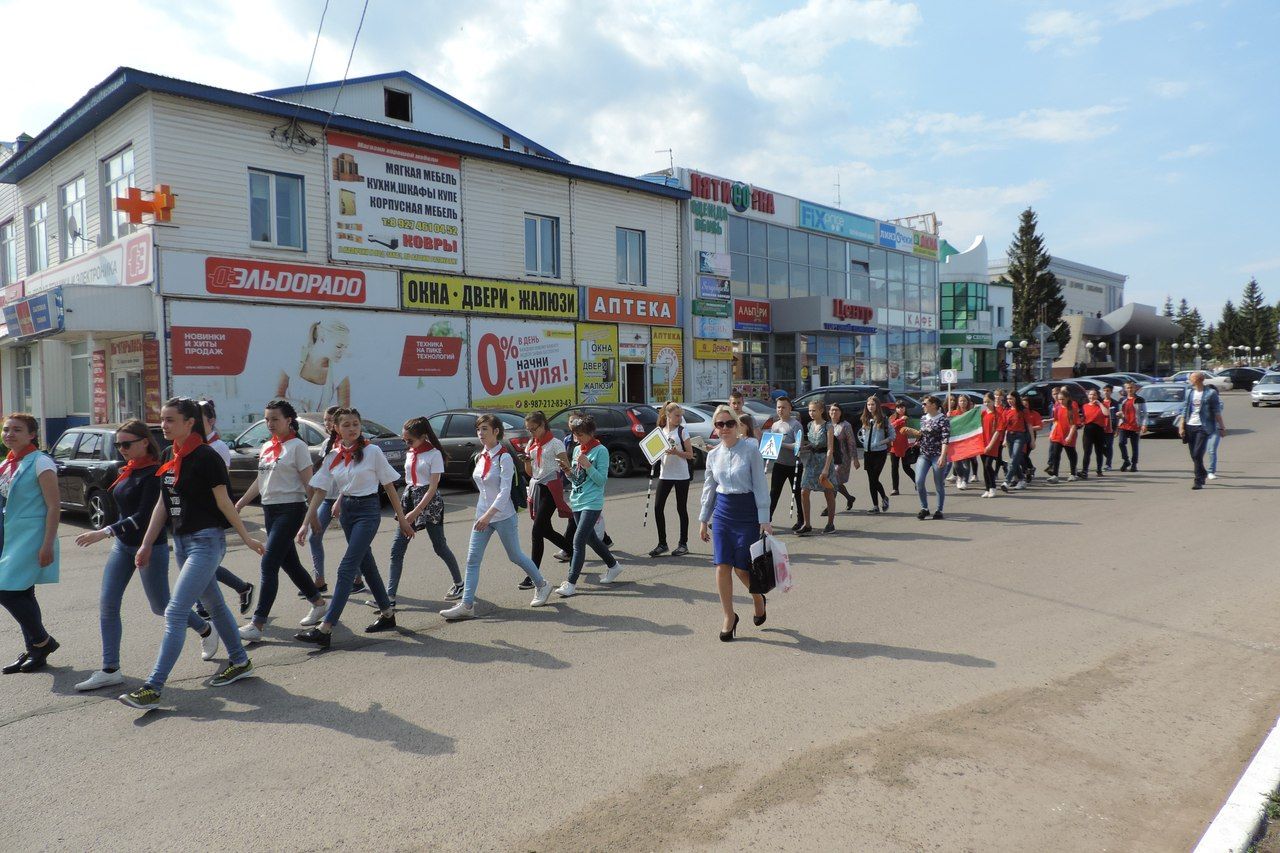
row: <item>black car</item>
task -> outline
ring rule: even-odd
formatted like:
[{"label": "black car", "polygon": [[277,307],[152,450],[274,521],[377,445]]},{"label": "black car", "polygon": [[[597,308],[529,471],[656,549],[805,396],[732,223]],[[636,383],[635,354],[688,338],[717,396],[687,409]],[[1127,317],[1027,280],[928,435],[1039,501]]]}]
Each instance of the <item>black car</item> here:
[{"label": "black car", "polygon": [[[258,461],[262,446],[270,440],[270,433],[264,420],[259,420],[227,443],[231,451],[230,476],[232,491],[236,496],[242,494],[257,477]],[[391,465],[398,470],[402,469],[407,446],[397,433],[374,421],[362,419],[363,434],[367,440],[381,449]],[[309,447],[313,465],[318,465],[324,457],[324,445],[327,439],[325,431],[323,413],[305,413],[298,416],[298,435]]]},{"label": "black car", "polygon": [[1050,395],[1056,388],[1065,387],[1073,400],[1082,406],[1087,400],[1087,393],[1085,387],[1073,380],[1063,380],[1032,382],[1018,389],[1024,404],[1047,419],[1052,402]]},{"label": "black car", "polygon": [[851,422],[859,418],[868,398],[874,395],[878,397],[888,416],[894,409],[897,399],[892,391],[887,388],[873,385],[832,385],[816,389],[799,396],[793,400],[793,411],[802,424],[807,427],[809,420],[808,408],[810,403],[816,400],[824,404],[824,408],[833,403],[838,403],[841,407],[846,419]]},{"label": "black car", "polygon": [[514,410],[474,408],[443,410],[430,416],[428,420],[441,443],[446,467],[445,476],[471,479],[474,468],[474,456],[482,448],[476,433],[476,424],[480,414],[495,414],[503,424],[504,432],[503,444],[507,451],[517,457],[524,452],[527,443],[531,436],[525,426],[524,413]]},{"label": "black car", "polygon": [[624,404],[592,404],[563,409],[550,418],[549,426],[556,435],[564,437],[566,446],[571,447],[573,442],[568,427],[569,418],[573,413],[578,412],[592,416],[596,424],[596,436],[609,452],[609,475],[615,477],[622,477],[647,468],[648,462],[640,447],[640,440],[656,428],[658,413],[652,406]]},{"label": "black car", "polygon": [[1217,375],[1226,377],[1230,379],[1234,390],[1252,390],[1253,385],[1266,373],[1262,369],[1251,367],[1236,367],[1217,371]]},{"label": "black car", "polygon": [[[115,435],[119,424],[100,424],[67,429],[48,452],[57,465],[58,483],[61,510],[87,513],[91,524],[97,529],[116,521],[117,512],[109,491],[123,464],[115,444]],[[163,449],[170,444],[164,438],[158,425],[150,425],[151,432]]]}]

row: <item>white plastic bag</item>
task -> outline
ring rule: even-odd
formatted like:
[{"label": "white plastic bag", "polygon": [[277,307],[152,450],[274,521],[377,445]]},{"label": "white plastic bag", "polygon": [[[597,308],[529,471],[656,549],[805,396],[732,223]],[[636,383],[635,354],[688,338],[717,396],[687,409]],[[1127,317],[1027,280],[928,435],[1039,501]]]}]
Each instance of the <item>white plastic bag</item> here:
[{"label": "white plastic bag", "polygon": [[794,587],[794,578],[791,571],[789,556],[785,544],[770,534],[767,539],[770,551],[773,556],[775,575],[776,590],[780,592],[786,592]]}]

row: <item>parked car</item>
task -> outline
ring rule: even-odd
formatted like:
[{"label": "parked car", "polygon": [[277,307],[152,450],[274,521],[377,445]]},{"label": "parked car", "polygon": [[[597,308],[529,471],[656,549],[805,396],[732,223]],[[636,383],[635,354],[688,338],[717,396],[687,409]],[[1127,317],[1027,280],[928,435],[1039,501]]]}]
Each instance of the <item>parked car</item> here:
[{"label": "parked car", "polygon": [[1082,406],[1087,400],[1086,388],[1077,380],[1065,379],[1029,383],[1019,388],[1018,392],[1022,397],[1025,405],[1029,406],[1043,417],[1048,418],[1051,404],[1050,393],[1058,387],[1066,387],[1072,399]]},{"label": "parked car", "polygon": [[[257,477],[258,461],[262,446],[270,440],[270,433],[264,420],[260,419],[227,443],[231,450],[230,476],[232,493],[241,495]],[[372,420],[362,419],[363,434],[370,442],[381,449],[390,464],[398,470],[402,469],[407,446],[398,433]],[[327,437],[322,413],[303,413],[298,416],[298,436],[308,445],[314,466],[324,459],[324,446]]]},{"label": "parked car", "polygon": [[[115,444],[115,434],[120,424],[100,424],[70,428],[64,432],[50,449],[49,454],[57,465],[58,484],[61,510],[87,514],[91,525],[98,528],[114,522],[117,517],[117,511],[109,491],[123,465]],[[151,431],[163,450],[169,443],[164,438],[158,425],[150,425]]]},{"label": "parked car", "polygon": [[1263,404],[1271,405],[1280,403],[1280,371],[1273,372],[1269,371],[1261,378],[1254,383],[1251,390],[1252,407],[1257,407]]},{"label": "parked car", "polygon": [[[1229,378],[1217,375],[1212,371],[1205,369],[1200,369],[1205,375],[1205,385],[1217,388],[1220,392],[1232,390],[1233,386],[1232,382]],[[1168,383],[1184,383],[1189,382],[1189,377],[1196,370],[1183,370],[1163,380]]]},{"label": "parked car", "polygon": [[[750,413],[759,425],[763,425],[764,421],[776,415],[776,410],[773,404],[754,399],[744,399],[743,407],[746,412]],[[699,401],[696,405],[710,408],[711,412],[720,405],[728,405],[728,399],[721,400],[709,400]]]},{"label": "parked car", "polygon": [[571,415],[576,412],[592,415],[596,423],[598,440],[609,450],[609,475],[616,477],[622,477],[647,468],[649,464],[640,447],[640,440],[657,426],[657,411],[653,406],[629,404],[591,404],[566,408],[550,417],[549,425],[555,434],[564,438],[567,447],[571,450],[574,443],[568,428],[568,422]]},{"label": "parked car", "polygon": [[1139,386],[1156,381],[1151,377],[1141,374],[1135,374],[1127,373],[1116,373],[1087,377],[1089,379],[1097,381],[1112,387],[1114,392],[1122,391],[1124,385],[1128,382],[1136,382]]},{"label": "parked car", "polygon": [[522,454],[531,435],[525,426],[523,412],[507,409],[460,408],[441,411],[430,415],[428,420],[441,443],[441,450],[445,460],[445,478],[462,478],[470,481],[474,468],[474,458],[482,446],[476,434],[476,424],[480,414],[494,414],[502,422],[504,431],[503,444],[506,450],[514,456]]},{"label": "parked car", "polygon": [[[905,402],[907,405],[907,414],[908,418],[919,418],[923,416],[924,412],[922,401],[927,392],[914,392],[914,394],[899,393],[895,392],[895,400],[894,407],[899,402]],[[861,414],[861,409],[857,412],[853,413],[845,413],[860,418]],[[945,395],[940,395],[940,398],[945,400]],[[886,410],[887,415],[890,410]]]},{"label": "parked car", "polygon": [[1145,426],[1150,435],[1176,433],[1179,419],[1189,386],[1185,383],[1162,382],[1142,386],[1137,393],[1145,402],[1147,412]]},{"label": "parked car", "polygon": [[1254,385],[1265,373],[1262,369],[1253,367],[1241,366],[1218,371],[1216,375],[1230,380],[1234,390],[1251,390]]},{"label": "parked car", "polygon": [[859,416],[869,397],[875,395],[879,398],[888,415],[893,409],[897,399],[890,389],[878,386],[861,384],[862,385],[834,385],[822,387],[806,393],[794,399],[793,408],[796,416],[806,428],[809,421],[808,406],[811,401],[817,400],[827,405],[838,402],[849,420]]},{"label": "parked car", "polygon": [[1101,377],[1089,377],[1077,377],[1071,380],[1086,390],[1097,390],[1100,394],[1104,387],[1112,386],[1114,383]]}]

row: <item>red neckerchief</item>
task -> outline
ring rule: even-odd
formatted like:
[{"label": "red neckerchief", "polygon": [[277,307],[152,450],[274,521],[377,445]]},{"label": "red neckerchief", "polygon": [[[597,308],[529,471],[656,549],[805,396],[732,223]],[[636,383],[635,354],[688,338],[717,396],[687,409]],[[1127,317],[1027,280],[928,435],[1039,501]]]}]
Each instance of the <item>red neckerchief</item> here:
[{"label": "red neckerchief", "polygon": [[599,440],[593,436],[587,440],[580,443],[579,446],[580,455],[586,455],[597,446],[600,444]]},{"label": "red neckerchief", "polygon": [[532,443],[534,448],[534,462],[537,467],[541,468],[544,447],[554,436],[550,430],[544,428],[544,436],[541,440],[537,439],[532,439]]},{"label": "red neckerchief", "polygon": [[141,458],[128,460],[126,464],[121,470],[119,475],[109,488],[109,490],[113,489],[122,482],[131,476],[135,472],[145,468],[151,467],[157,465],[157,460],[148,455]]},{"label": "red neckerchief", "polygon": [[297,437],[297,433],[291,430],[287,437],[282,441],[273,433],[270,440],[261,453],[261,460],[265,462],[272,462],[280,459],[284,450],[284,444],[292,440]]},{"label": "red neckerchief", "polygon": [[[331,470],[341,465],[351,464],[354,460],[354,447],[349,448],[340,442],[334,448],[334,458],[329,467]],[[364,439],[361,438],[357,446],[364,447]]]},{"label": "red neckerchief", "polygon": [[[406,477],[410,486],[415,488],[419,485],[416,470],[417,460],[420,453],[411,447],[407,450],[406,463]],[[427,453],[436,448],[428,441],[423,441],[424,449],[420,452],[423,454]]]},{"label": "red neckerchief", "polygon": [[0,463],[0,476],[10,475],[16,471],[23,458],[38,449],[34,443],[28,445],[26,449],[18,453],[10,450],[3,463]]},{"label": "red neckerchief", "polygon": [[172,469],[174,476],[175,487],[180,476],[181,463],[183,458],[205,443],[197,433],[192,432],[184,441],[181,446],[173,444],[174,455],[172,459],[160,466],[155,476],[161,477]]},{"label": "red neckerchief", "polygon": [[216,441],[220,438],[219,434],[216,430],[210,434],[206,438],[206,443],[211,444]]},{"label": "red neckerchief", "polygon": [[483,460],[483,466],[481,475],[481,479],[486,479],[492,467],[492,459],[501,456],[504,451],[499,445],[496,452],[491,456],[489,450],[482,451],[481,456]]}]

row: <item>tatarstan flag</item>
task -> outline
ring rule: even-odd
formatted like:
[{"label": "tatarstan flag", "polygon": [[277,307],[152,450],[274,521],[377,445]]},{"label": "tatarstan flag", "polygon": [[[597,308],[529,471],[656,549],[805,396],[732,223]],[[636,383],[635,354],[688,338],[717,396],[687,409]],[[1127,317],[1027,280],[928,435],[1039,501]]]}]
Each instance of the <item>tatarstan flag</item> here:
[{"label": "tatarstan flag", "polygon": [[948,443],[949,461],[953,463],[979,456],[985,448],[982,423],[981,408],[974,407],[963,414],[950,418],[950,438]]}]

